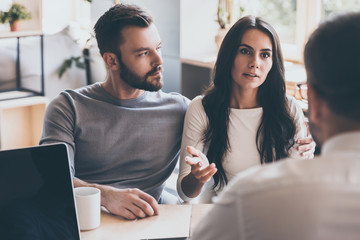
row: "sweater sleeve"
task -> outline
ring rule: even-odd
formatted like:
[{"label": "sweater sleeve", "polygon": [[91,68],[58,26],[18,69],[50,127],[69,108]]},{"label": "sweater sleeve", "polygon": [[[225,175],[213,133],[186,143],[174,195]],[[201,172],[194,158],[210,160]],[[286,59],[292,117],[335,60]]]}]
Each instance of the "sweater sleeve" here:
[{"label": "sweater sleeve", "polygon": [[[287,96],[290,112],[291,116],[294,118],[294,122],[296,127],[296,132],[294,138],[295,141],[301,138],[307,137],[308,135],[306,120],[303,112],[300,106],[295,98],[291,96]],[[289,157],[297,159],[306,159],[306,157],[302,157],[299,152],[296,148],[300,145],[296,144],[295,143],[289,151]]]},{"label": "sweater sleeve", "polygon": [[75,116],[74,109],[69,98],[65,97],[66,93],[63,92],[50,103],[47,108],[45,113],[43,131],[39,144],[45,144],[56,143],[60,142],[65,143],[68,147],[69,154],[69,158],[71,165],[71,172],[72,176],[75,176],[74,159],[75,146],[74,141],[74,126]]},{"label": "sweater sleeve", "polygon": [[204,152],[204,145],[202,140],[203,134],[207,126],[208,122],[206,114],[202,105],[202,97],[198,96],[192,100],[188,108],[185,116],[182,139],[180,157],[180,170],[177,181],[177,190],[179,195],[184,201],[188,202],[193,199],[186,196],[183,192],[181,185],[182,179],[186,176],[191,172],[191,168],[185,161],[185,157],[190,155],[185,148],[188,146],[192,146],[203,152]]}]

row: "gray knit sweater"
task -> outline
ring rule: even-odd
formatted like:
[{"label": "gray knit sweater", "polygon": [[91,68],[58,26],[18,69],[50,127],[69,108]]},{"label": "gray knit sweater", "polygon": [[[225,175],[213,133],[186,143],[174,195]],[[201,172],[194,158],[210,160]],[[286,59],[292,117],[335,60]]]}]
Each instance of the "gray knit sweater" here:
[{"label": "gray knit sweater", "polygon": [[47,108],[44,120],[44,127],[40,144],[44,144],[56,142],[63,142],[68,145],[73,176],[87,182],[111,185],[118,188],[138,188],[148,193],[158,200],[164,187],[164,183],[173,171],[177,161],[180,148],[184,115],[188,106],[189,100],[177,93],[151,92],[146,92],[136,99],[122,100],[113,97],[106,92],[99,83],[98,83],[75,90],[66,90],[51,102]]}]

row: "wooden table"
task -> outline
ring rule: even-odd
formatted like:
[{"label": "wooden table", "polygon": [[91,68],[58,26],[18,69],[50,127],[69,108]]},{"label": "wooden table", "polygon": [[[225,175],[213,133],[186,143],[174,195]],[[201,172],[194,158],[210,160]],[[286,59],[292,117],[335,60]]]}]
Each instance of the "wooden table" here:
[{"label": "wooden table", "polygon": [[212,204],[198,204],[194,205],[159,205],[160,215],[143,219],[133,220],[126,220],[120,217],[111,214],[105,211],[102,211],[101,218],[101,225],[96,229],[88,231],[81,231],[81,240],[101,240],[122,239],[127,240],[150,239],[173,238],[182,238],[191,236],[193,232],[200,220],[209,210],[212,206]]}]

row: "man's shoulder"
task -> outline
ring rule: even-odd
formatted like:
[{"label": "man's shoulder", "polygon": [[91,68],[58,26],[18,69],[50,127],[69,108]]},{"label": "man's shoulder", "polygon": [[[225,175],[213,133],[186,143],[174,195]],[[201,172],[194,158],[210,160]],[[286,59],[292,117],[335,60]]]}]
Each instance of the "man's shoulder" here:
[{"label": "man's shoulder", "polygon": [[[255,194],[253,193],[264,191],[270,191],[274,189],[285,188],[291,188],[294,186],[318,184],[347,184],[349,177],[349,171],[360,171],[360,160],[358,156],[352,157],[349,155],[345,161],[342,156],[320,157],[306,160],[300,159],[285,159],[278,162],[266,165],[258,166],[249,169],[239,174],[231,181],[227,187],[229,192],[231,192],[242,195]],[[358,181],[360,185],[360,178],[358,178]]]},{"label": "man's shoulder", "polygon": [[190,102],[190,100],[188,98],[177,92],[164,92],[162,90],[158,91],[159,95],[160,93],[162,97],[176,98],[181,100],[185,100]]},{"label": "man's shoulder", "polygon": [[147,93],[154,97],[161,99],[162,101],[175,103],[183,105],[187,107],[189,105],[190,101],[188,98],[179,93],[175,92],[171,92],[167,93],[162,91],[163,90],[160,90],[156,92],[151,92]]},{"label": "man's shoulder", "polygon": [[90,85],[83,86],[79,88],[75,89],[68,89],[63,92],[65,92],[74,95],[89,95],[99,91],[101,88],[100,83],[98,82]]},{"label": "man's shoulder", "polygon": [[53,107],[62,107],[70,105],[74,105],[77,102],[85,102],[89,99],[93,97],[95,92],[97,91],[96,89],[98,88],[97,84],[94,84],[86,86],[75,89],[67,89],[63,90],[60,94],[52,99],[49,104],[48,107],[52,108]]},{"label": "man's shoulder", "polygon": [[73,89],[66,89],[60,92],[61,93],[57,96],[66,96],[75,97],[78,95],[86,95],[95,91],[99,88],[99,84],[98,83],[94,83],[94,84],[83,86],[79,88]]}]

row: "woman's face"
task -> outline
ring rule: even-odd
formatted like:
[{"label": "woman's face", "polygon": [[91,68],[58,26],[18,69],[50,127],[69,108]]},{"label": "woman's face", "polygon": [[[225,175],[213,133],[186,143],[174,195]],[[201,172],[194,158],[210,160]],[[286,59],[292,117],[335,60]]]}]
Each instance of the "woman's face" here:
[{"label": "woman's face", "polygon": [[258,88],[265,80],[271,68],[273,63],[272,53],[272,42],[269,36],[263,32],[257,29],[248,29],[242,37],[240,45],[237,51],[231,71],[233,83],[233,88],[240,88],[241,90],[254,89]]}]

